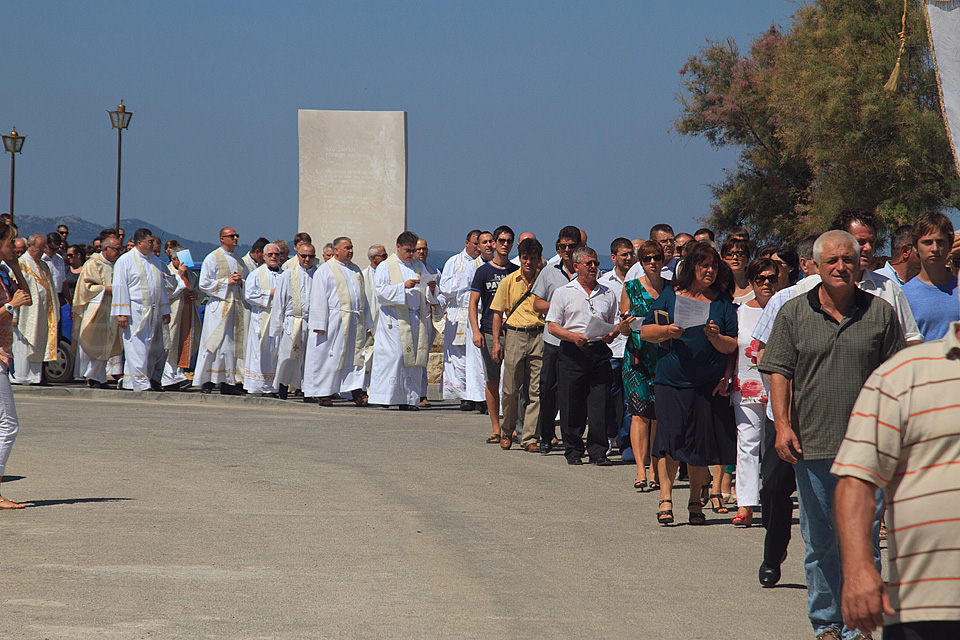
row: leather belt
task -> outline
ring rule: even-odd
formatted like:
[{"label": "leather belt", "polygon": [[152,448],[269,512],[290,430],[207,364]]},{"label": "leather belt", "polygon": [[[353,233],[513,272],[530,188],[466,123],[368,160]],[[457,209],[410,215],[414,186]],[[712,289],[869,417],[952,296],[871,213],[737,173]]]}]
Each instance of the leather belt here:
[{"label": "leather belt", "polygon": [[544,328],[543,326],[527,327],[515,327],[507,324],[504,325],[506,329],[523,333],[538,333],[543,332]]}]

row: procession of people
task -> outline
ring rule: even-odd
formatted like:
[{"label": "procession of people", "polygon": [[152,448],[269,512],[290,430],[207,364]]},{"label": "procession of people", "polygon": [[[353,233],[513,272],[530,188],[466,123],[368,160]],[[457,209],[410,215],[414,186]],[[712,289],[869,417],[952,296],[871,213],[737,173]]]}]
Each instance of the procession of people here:
[{"label": "procession of people", "polygon": [[[732,229],[721,244],[709,228],[677,235],[669,224],[655,224],[647,238],[616,237],[609,245],[613,269],[601,275],[599,254],[576,225],[560,228],[551,255],[530,231],[517,235],[510,226],[467,231],[464,248],[438,271],[427,264],[427,241],[410,231],[366,249],[367,265],[356,265],[353,240],[343,235],[323,245],[322,259],[309,233],[298,232],[289,257],[287,243],[259,238],[245,256],[236,255],[240,235],[232,226],[220,229],[219,247],[204,258],[198,275],[180,261],[181,246],[171,240],[161,253],[160,240],[147,228],[136,229],[126,250],[123,230],[103,229],[90,256],[82,245],[66,245],[66,232],[18,239],[11,224],[0,227],[0,299],[0,402],[0,472],[16,437],[17,424],[10,384],[44,385],[43,362],[55,361],[61,298],[71,288],[77,376],[91,387],[146,391],[259,396],[316,403],[321,411],[343,404],[414,411],[429,408],[427,367],[436,331],[443,332],[439,396],[490,417],[488,443],[546,456],[560,448],[568,465],[636,465],[635,491],[659,496],[650,518],[667,527],[680,519],[674,506],[676,482],[688,479],[687,523],[696,526],[735,507],[730,524],[749,528],[757,511],[767,532],[758,577],[764,588],[777,584],[791,534],[792,493],[798,494],[811,624],[817,638],[865,639],[876,625],[878,605],[891,616],[889,599],[863,611],[861,584],[855,600],[842,578],[848,565],[867,576],[883,535],[898,536],[895,468],[878,448],[877,415],[890,414],[871,379],[908,346],[937,340],[956,345],[960,320],[956,273],[960,251],[949,217],[929,212],[893,234],[893,256],[886,262],[876,252],[882,228],[873,212],[851,209],[839,213],[831,229],[796,244],[755,247],[746,229]],[[841,507],[858,516],[858,528],[839,521]],[[857,549],[861,562],[841,558],[841,548]],[[23,506],[0,497],[0,509]],[[898,380],[896,389],[910,389],[911,380]],[[59,246],[71,260],[57,262]]]}]

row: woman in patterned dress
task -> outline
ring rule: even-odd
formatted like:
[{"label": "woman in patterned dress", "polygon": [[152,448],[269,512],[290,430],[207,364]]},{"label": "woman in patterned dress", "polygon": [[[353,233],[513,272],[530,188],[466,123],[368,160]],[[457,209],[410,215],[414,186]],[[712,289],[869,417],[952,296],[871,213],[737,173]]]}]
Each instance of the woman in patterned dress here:
[{"label": "woman in patterned dress", "polygon": [[[656,427],[654,407],[653,380],[657,357],[657,346],[640,340],[640,331],[624,327],[622,333],[629,336],[622,368],[623,383],[631,416],[630,439],[637,467],[637,478],[633,487],[643,493],[648,487],[658,489],[655,460],[651,460],[649,475],[646,464],[654,431]],[[638,259],[641,263],[645,275],[625,283],[620,302],[620,309],[622,317],[644,318],[667,282],[660,276],[664,257],[663,249],[659,243],[647,240],[638,248]]]}]

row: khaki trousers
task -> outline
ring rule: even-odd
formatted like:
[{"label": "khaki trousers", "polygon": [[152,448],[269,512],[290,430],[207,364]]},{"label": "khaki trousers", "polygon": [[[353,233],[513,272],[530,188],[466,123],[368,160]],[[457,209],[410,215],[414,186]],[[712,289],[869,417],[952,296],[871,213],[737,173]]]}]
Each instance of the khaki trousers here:
[{"label": "khaki trousers", "polygon": [[512,435],[513,427],[517,422],[520,393],[522,388],[527,387],[528,401],[524,415],[521,446],[537,443],[540,435],[539,422],[540,405],[539,394],[540,378],[543,354],[543,341],[542,332],[523,332],[507,329],[504,338],[504,355],[502,381],[502,409],[503,417],[501,428],[503,433]]}]

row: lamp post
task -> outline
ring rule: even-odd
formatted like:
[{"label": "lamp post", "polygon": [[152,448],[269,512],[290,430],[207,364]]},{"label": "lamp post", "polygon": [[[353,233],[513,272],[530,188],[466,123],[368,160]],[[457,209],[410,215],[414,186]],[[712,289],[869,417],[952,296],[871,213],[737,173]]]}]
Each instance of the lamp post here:
[{"label": "lamp post", "polygon": [[115,111],[109,111],[112,127],[118,130],[118,159],[117,182],[116,230],[120,228],[120,204],[121,182],[121,166],[122,144],[122,131],[127,128],[134,112],[127,111],[122,100]]},{"label": "lamp post", "polygon": [[15,161],[16,153],[20,153],[26,136],[19,136],[14,128],[9,135],[2,135],[5,152],[11,153],[11,170],[10,193],[10,211],[11,223],[14,223],[14,198],[15,176]]}]

